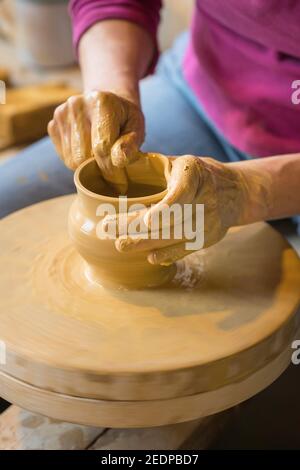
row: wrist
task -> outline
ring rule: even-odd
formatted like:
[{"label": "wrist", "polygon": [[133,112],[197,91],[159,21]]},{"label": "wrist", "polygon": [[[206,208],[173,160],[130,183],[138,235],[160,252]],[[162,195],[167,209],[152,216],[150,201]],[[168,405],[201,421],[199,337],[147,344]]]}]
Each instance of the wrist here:
[{"label": "wrist", "polygon": [[258,171],[252,168],[251,165],[247,165],[247,162],[238,162],[227,165],[236,173],[238,184],[238,199],[240,206],[239,214],[236,220],[236,225],[245,225],[261,221],[269,220],[269,215],[272,210],[273,205],[272,200],[272,180],[270,176],[267,172]]},{"label": "wrist", "polygon": [[123,86],[110,87],[110,92],[127,100],[131,102],[140,108],[140,97],[138,84],[136,87],[127,85],[127,86],[121,85]]},{"label": "wrist", "polygon": [[120,82],[107,84],[103,82],[92,80],[88,81],[88,79],[84,84],[84,94],[88,94],[88,93],[97,91],[98,92],[109,92],[126,99],[131,102],[135,104],[136,106],[140,107],[140,98],[138,85],[134,85],[125,83],[126,84]]},{"label": "wrist", "polygon": [[248,204],[248,185],[243,173],[234,164],[217,162],[215,159],[205,157],[201,159],[205,164],[211,176],[211,183],[214,193],[216,196],[216,202],[221,223],[223,227],[227,230],[232,227],[244,224],[245,214],[245,209]]}]

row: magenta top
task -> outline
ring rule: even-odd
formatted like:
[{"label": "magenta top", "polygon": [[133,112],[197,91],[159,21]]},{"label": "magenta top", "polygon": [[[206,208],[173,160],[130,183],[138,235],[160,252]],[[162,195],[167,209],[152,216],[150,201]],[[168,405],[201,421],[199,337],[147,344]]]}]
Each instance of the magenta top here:
[{"label": "magenta top", "polygon": [[[292,85],[294,80],[300,79],[300,2],[296,0],[285,1],[279,0],[197,0],[191,30],[191,38],[182,64],[184,77],[195,94],[204,109],[215,125],[230,142],[239,149],[255,156],[265,156],[300,151],[300,104],[293,104],[291,97],[293,92]],[[114,18],[125,19],[136,23],[147,30],[155,42],[159,20],[161,0],[71,0],[70,5],[73,20],[75,45],[79,41],[82,34],[94,23],[104,19]]]}]

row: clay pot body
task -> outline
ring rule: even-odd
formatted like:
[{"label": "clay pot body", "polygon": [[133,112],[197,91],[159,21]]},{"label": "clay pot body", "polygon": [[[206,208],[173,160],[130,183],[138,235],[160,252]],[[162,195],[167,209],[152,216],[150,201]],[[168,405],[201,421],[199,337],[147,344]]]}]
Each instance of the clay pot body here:
[{"label": "clay pot body", "polygon": [[[153,266],[147,260],[148,252],[133,253],[135,252],[121,253],[115,248],[115,238],[99,238],[98,228],[107,212],[107,205],[114,208],[116,213],[120,213],[120,201],[118,197],[103,179],[94,159],[90,159],[82,164],[75,172],[75,183],[77,190],[77,197],[71,207],[69,214],[69,233],[76,248],[86,262],[84,273],[91,282],[110,287],[140,288],[157,286],[169,280],[174,274],[174,266]],[[128,191],[127,206],[128,210],[137,204],[142,204],[148,207],[160,201],[166,193],[167,180],[170,169],[170,163],[167,158],[156,154],[146,154],[142,158],[128,167],[127,171],[130,183]]]}]

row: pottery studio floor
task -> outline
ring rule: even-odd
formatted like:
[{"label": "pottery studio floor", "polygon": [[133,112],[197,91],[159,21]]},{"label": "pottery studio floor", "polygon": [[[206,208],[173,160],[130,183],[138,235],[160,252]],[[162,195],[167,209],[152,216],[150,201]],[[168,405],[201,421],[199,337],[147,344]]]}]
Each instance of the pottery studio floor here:
[{"label": "pottery studio floor", "polygon": [[[22,439],[18,436],[17,429],[20,421],[29,423],[26,433],[30,429],[30,436],[28,446],[32,448],[42,448],[46,445],[50,448],[77,448],[88,447],[88,442],[93,449],[93,443],[96,439],[98,443],[98,448],[137,448],[141,443],[141,436],[145,438],[145,448],[159,449],[159,442],[163,435],[169,448],[177,448],[185,445],[189,437],[194,436],[188,445],[195,449],[205,446],[203,442],[203,427],[199,426],[194,429],[193,425],[177,425],[166,429],[140,430],[113,430],[88,428],[81,426],[70,425],[66,423],[50,423],[46,419],[21,410],[0,399],[0,411],[6,410],[0,415],[0,449],[15,448],[22,448]],[[300,370],[292,364],[285,373],[270,387],[253,398],[232,410],[226,425],[219,435],[209,447],[216,449],[253,449],[300,448],[300,436],[299,432],[300,412],[299,392],[300,382],[299,378]],[[283,233],[300,253],[300,237],[296,235],[295,227],[288,221],[277,222],[275,227]],[[66,78],[73,84],[78,84],[79,76],[78,70],[70,69],[65,71],[55,72],[51,78]],[[22,70],[14,64],[10,64],[17,82],[27,83],[33,79],[32,74]],[[17,158],[20,148],[11,148],[0,152],[0,170],[7,160]],[[6,66],[9,62],[10,52],[5,45],[0,50],[0,55]],[[44,443],[39,439],[34,431],[35,427],[44,432]],[[50,78],[36,71],[35,78],[40,81]],[[76,441],[78,433],[84,437]],[[64,441],[58,438],[63,433]],[[72,439],[67,440],[66,436],[71,435]],[[49,432],[53,432],[50,440]],[[45,439],[46,433],[49,439]]]}]

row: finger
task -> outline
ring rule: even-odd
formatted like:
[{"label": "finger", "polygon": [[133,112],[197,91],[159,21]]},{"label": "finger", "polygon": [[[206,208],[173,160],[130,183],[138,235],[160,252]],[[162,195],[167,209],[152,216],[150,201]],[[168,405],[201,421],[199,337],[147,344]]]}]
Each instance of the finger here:
[{"label": "finger", "polygon": [[56,124],[54,120],[54,119],[48,123],[47,130],[50,137],[52,141],[59,156],[62,158],[62,148],[61,144],[60,135]]},{"label": "finger", "polygon": [[105,163],[104,159],[100,159],[98,155],[97,159],[94,152],[93,153],[98,165],[104,178],[112,187],[118,195],[126,195],[128,188],[128,180],[127,175],[124,169],[118,168],[112,165],[112,163],[109,156]]},{"label": "finger", "polygon": [[100,98],[94,99],[92,106],[91,125],[92,147],[95,157],[101,166],[103,170],[106,170],[105,166],[110,166],[110,157],[111,149],[113,145],[119,137],[121,129],[120,126],[120,113],[113,99],[109,95],[101,94]]},{"label": "finger", "polygon": [[54,113],[54,120],[56,124],[59,133],[61,145],[61,156],[64,162],[67,167],[73,170],[74,168],[72,160],[71,140],[70,121],[68,115],[68,108],[66,103],[64,103],[57,107]]},{"label": "finger", "polygon": [[[146,230],[140,230],[139,233],[128,231],[122,235],[120,235],[115,244],[119,252],[136,252],[157,250],[183,242],[187,242],[191,239],[187,239],[183,229],[183,224],[181,223],[173,226],[169,224],[165,224],[162,229],[148,231]],[[192,227],[192,218],[187,219],[187,223]],[[143,226],[147,228],[145,224]]]},{"label": "finger", "polygon": [[134,105],[130,105],[132,106],[130,115],[124,129],[122,129],[122,135],[113,146],[111,152],[112,163],[116,166],[121,168],[127,166],[135,161],[139,158],[139,149],[142,144],[144,140],[145,135],[144,124],[144,118],[140,110]]},{"label": "finger", "polygon": [[168,193],[164,202],[170,205],[174,203],[185,204],[193,201],[199,188],[200,180],[199,166],[197,164],[196,158],[191,156],[177,157],[172,163],[171,175],[168,184]]},{"label": "finger", "polygon": [[111,167],[107,166],[105,170],[104,170],[100,167],[102,171],[104,179],[112,186],[119,195],[126,195],[128,188],[128,181],[126,173],[124,169],[120,169],[111,165]]},{"label": "finger", "polygon": [[93,154],[102,173],[105,179],[112,184],[120,194],[126,194],[128,186],[127,180],[127,176],[124,170],[113,166],[111,159],[111,148],[118,138],[120,134],[121,111],[118,107],[116,102],[112,99],[110,95],[103,94],[101,98],[94,100],[93,105],[91,124],[91,132],[92,148]]},{"label": "finger", "polygon": [[158,250],[153,250],[148,256],[148,261],[152,264],[157,264],[168,265],[194,252],[198,251],[203,248],[208,248],[213,245],[219,242],[227,233],[227,229],[219,230],[219,225],[211,222],[205,227],[203,237],[201,237],[199,233],[194,239],[186,239],[179,243],[170,245],[165,247],[161,246]]},{"label": "finger", "polygon": [[127,166],[135,161],[139,158],[139,148],[140,146],[138,137],[136,132],[132,131],[123,135],[116,141],[111,150],[111,157],[113,165],[119,168],[123,168]]},{"label": "finger", "polygon": [[111,224],[116,228],[116,232],[119,236],[127,234],[130,232],[130,226],[134,221],[136,226],[139,224],[143,224],[144,231],[149,231],[143,222],[144,215],[148,209],[138,211],[130,211],[126,213],[113,214],[105,216],[102,222],[102,226],[104,230],[107,230],[110,224]]},{"label": "finger", "polygon": [[196,251],[200,250],[196,250],[186,249],[185,243],[178,243],[180,244],[173,245],[156,251],[152,251],[147,258],[150,264],[157,265],[169,265]]},{"label": "finger", "polygon": [[87,118],[86,119],[85,105],[84,101],[82,97],[71,97],[68,101],[69,117],[70,121],[71,141],[71,145],[72,159],[74,167],[76,168],[87,159],[91,157],[91,129],[90,124]]},{"label": "finger", "polygon": [[199,188],[200,182],[200,175],[199,168],[196,166],[195,157],[186,157],[179,157],[173,160],[171,174],[168,183],[168,191],[166,196],[155,206],[149,210],[145,217],[145,224],[151,224],[151,219],[155,216],[159,216],[160,212],[174,204],[180,204],[181,206],[185,204],[191,204],[194,200]]},{"label": "finger", "polygon": [[[147,236],[147,231],[141,234],[137,234],[123,235],[116,240],[115,245],[118,251],[123,252],[136,252],[149,251],[156,250],[171,246],[178,243],[178,239],[175,239],[172,234],[169,238],[163,239],[161,238],[157,239]],[[158,237],[161,235],[158,231]],[[182,241],[182,237],[180,240]]]}]

